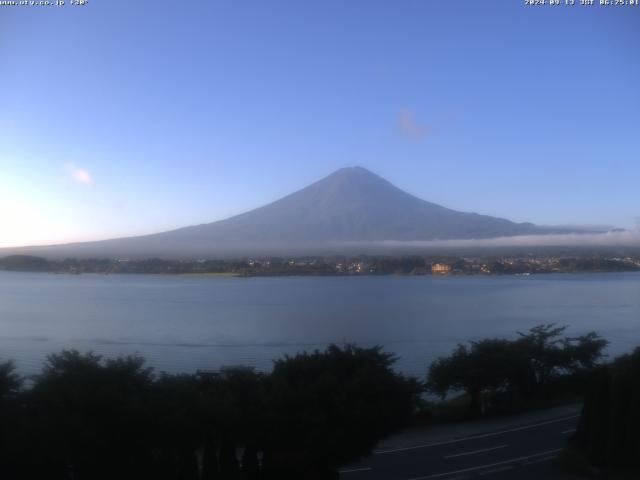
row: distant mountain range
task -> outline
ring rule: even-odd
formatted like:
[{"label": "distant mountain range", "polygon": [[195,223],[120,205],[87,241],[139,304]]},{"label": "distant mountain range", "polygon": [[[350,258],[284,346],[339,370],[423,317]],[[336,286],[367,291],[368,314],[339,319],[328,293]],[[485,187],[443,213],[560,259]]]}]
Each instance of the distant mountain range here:
[{"label": "distant mountain range", "polygon": [[517,223],[497,217],[457,211],[420,199],[398,188],[379,176],[361,167],[341,169],[299,191],[257,209],[223,220],[150,235],[73,244],[0,250],[0,254],[25,253],[50,257],[186,257],[208,257],[238,255],[322,253],[340,253],[341,246],[361,244],[368,247],[387,241],[404,242],[457,239],[483,239],[509,236],[572,233],[586,233],[584,228],[536,226],[530,223]]}]

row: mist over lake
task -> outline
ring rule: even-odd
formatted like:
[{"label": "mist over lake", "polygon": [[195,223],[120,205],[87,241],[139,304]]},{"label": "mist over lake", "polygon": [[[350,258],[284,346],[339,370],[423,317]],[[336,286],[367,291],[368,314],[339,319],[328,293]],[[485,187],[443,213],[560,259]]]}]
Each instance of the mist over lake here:
[{"label": "mist over lake", "polygon": [[400,357],[396,369],[422,378],[431,359],[449,352],[456,343],[491,336],[510,337],[537,324],[553,322],[569,326],[571,336],[594,330],[612,342],[607,352],[614,355],[628,351],[640,341],[640,273],[574,274],[475,277],[400,277],[388,276],[348,277],[290,277],[252,278],[134,275],[66,275],[0,272],[0,359],[14,358],[21,374],[37,373],[46,355],[67,348],[90,350],[106,356],[141,353],[156,370],[172,372],[193,372],[197,369],[243,364],[269,371],[273,359],[283,355],[320,348],[331,342],[355,342],[363,346],[380,344]]}]

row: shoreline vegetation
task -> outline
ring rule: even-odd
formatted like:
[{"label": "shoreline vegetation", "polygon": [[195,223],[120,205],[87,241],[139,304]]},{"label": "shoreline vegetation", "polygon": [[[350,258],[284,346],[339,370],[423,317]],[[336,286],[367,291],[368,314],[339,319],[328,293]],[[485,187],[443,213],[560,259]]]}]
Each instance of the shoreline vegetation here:
[{"label": "shoreline vegetation", "polygon": [[[609,364],[603,363],[603,350],[608,342],[593,331],[577,338],[564,336],[565,328],[545,323],[520,334],[515,340],[492,338],[460,344],[449,354],[427,366],[424,380],[399,374],[392,368],[397,358],[380,347],[361,348],[352,344],[330,345],[325,349],[277,358],[271,372],[257,372],[246,366],[232,366],[186,374],[155,373],[140,356],[111,358],[70,350],[48,356],[40,373],[27,380],[17,374],[12,360],[0,364],[0,476],[9,480],[56,479],[92,480],[152,478],[162,480],[235,479],[255,480],[336,479],[340,467],[370,454],[381,439],[406,427],[465,420],[536,409],[587,397],[579,429],[564,453],[566,468],[637,467],[637,457],[594,457],[592,442],[610,441],[625,452],[634,451],[625,418],[607,412],[621,401],[626,412],[633,401],[624,394],[634,388],[637,395],[640,349]],[[605,440],[597,433],[607,429],[608,418],[618,423]],[[440,403],[424,399],[426,392],[442,397]],[[612,394],[618,395],[611,403],[602,399]]]},{"label": "shoreline vegetation", "polygon": [[157,258],[141,259],[87,259],[69,258],[62,260],[53,260],[27,255],[14,255],[0,258],[0,271],[12,271],[78,274],[86,273],[105,274],[153,274],[244,277],[295,276],[369,276],[392,275],[411,276],[430,275],[443,276],[460,275],[525,275],[551,273],[579,273],[634,272],[640,271],[640,255],[617,254],[574,254],[560,255],[472,256],[362,256],[300,257],[286,258],[280,257],[248,258],[217,260],[213,259],[171,260]]}]

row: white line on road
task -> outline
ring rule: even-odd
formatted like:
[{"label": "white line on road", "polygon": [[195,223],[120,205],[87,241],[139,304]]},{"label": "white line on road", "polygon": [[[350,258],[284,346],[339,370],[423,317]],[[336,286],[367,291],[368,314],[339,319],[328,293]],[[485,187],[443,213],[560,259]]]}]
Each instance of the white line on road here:
[{"label": "white line on road", "polygon": [[556,458],[556,455],[551,455],[553,456],[549,456],[538,459],[527,461],[522,464],[524,465],[530,465],[545,462],[552,460]]},{"label": "white line on road", "polygon": [[456,443],[494,436],[528,429],[550,424],[557,423],[576,418],[577,418],[581,415],[574,415],[570,416],[529,425],[522,426],[496,432],[472,436],[456,439],[441,442],[437,442],[406,447],[397,448],[393,449],[373,451],[374,455],[393,453],[436,446],[444,445]]},{"label": "white line on road", "polygon": [[510,470],[514,468],[512,465],[506,465],[508,466],[503,466],[481,472],[478,474],[481,476],[489,475],[506,471]]},{"label": "white line on road", "polygon": [[572,433],[576,431],[575,427],[574,429],[570,429],[562,431],[561,433],[563,434],[567,434]]},{"label": "white line on road", "polygon": [[372,470],[372,468],[370,467],[363,467],[359,468],[356,468],[344,470],[341,470],[337,473],[343,474],[359,472]]},{"label": "white line on road", "polygon": [[443,457],[446,459],[469,455],[486,452],[504,448],[509,447],[507,446],[509,445],[505,444],[503,445],[486,448],[473,451],[466,452],[449,455]]},{"label": "white line on road", "polygon": [[554,454],[560,451],[562,449],[556,449],[535,454],[494,463],[472,467],[455,471],[447,472],[412,478],[408,480],[425,480],[435,478],[443,477],[456,474],[490,468],[508,464],[515,463],[541,456]]}]

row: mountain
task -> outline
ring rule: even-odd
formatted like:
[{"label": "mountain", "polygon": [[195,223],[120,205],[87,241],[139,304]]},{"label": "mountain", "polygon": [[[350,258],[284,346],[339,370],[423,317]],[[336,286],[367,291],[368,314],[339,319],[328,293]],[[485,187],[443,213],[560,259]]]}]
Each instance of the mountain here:
[{"label": "mountain", "polygon": [[386,180],[360,166],[341,169],[305,188],[260,208],[220,221],[144,236],[44,247],[24,247],[19,252],[46,256],[171,257],[223,256],[228,255],[255,255],[263,253],[319,253],[338,250],[343,246],[361,243],[370,246],[383,241],[403,241],[461,239],[481,239],[508,236],[571,232],[568,228],[539,227],[529,223],[518,223],[490,216],[452,210],[418,198],[396,187]]}]

